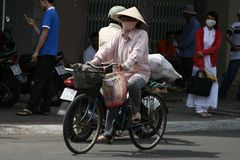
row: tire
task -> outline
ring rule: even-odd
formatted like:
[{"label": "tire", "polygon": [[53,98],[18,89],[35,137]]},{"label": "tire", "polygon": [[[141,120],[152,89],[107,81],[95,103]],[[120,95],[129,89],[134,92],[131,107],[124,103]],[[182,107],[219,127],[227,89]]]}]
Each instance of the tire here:
[{"label": "tire", "polygon": [[130,136],[131,140],[136,147],[142,150],[149,150],[153,148],[159,143],[165,132],[166,125],[167,121],[167,109],[166,104],[162,97],[159,95],[146,93],[142,95],[141,110],[141,112],[140,110],[142,116],[141,121],[138,127],[130,128],[129,131]]},{"label": "tire", "polygon": [[0,106],[5,107],[11,107],[15,105],[18,101],[21,93],[21,85],[22,85],[20,81],[17,79],[16,78],[12,79],[12,80],[5,83],[1,82],[0,85]]},{"label": "tire", "polygon": [[90,105],[95,103],[89,103],[93,100],[89,96],[85,94],[81,94],[75,98],[73,102],[71,102],[64,117],[63,128],[63,134],[65,143],[70,151],[76,154],[83,154],[89,151],[94,145],[98,137],[102,124],[102,115],[100,107],[96,107],[96,105]]}]

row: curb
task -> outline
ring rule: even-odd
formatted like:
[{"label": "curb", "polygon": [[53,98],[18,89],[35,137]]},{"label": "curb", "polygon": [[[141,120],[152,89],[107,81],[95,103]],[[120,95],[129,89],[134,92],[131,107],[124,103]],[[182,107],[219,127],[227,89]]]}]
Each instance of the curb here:
[{"label": "curb", "polygon": [[240,118],[236,118],[234,119],[220,120],[202,121],[188,121],[172,122],[168,122],[166,130],[166,132],[177,132],[194,131],[206,131],[206,130],[210,131],[227,130],[236,130],[240,129]]},{"label": "curb", "polygon": [[[207,131],[226,130],[236,130],[240,129],[240,118],[235,118],[237,119],[226,120],[222,120],[202,121],[187,121],[173,122],[169,122],[167,123],[166,132],[179,132],[200,131],[204,131],[209,130]],[[55,135],[62,135],[62,125],[40,125],[42,124],[34,125],[25,125],[5,124],[0,124],[0,134],[1,136],[12,135],[50,135],[48,134]]]},{"label": "curb", "polygon": [[7,124],[0,124],[0,135],[48,135],[46,134],[57,135],[62,134],[62,125],[45,125],[41,124],[33,125],[25,125]]}]

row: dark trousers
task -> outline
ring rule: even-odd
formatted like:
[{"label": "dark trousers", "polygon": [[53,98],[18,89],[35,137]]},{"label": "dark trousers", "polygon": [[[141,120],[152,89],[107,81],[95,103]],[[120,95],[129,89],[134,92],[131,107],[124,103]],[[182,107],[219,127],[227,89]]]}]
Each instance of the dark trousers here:
[{"label": "dark trousers", "polygon": [[[219,92],[219,96],[224,98],[225,97],[227,96],[227,93],[234,79],[235,78],[238,71],[240,67],[240,60],[230,60],[228,67],[228,69],[223,81],[222,85]],[[239,84],[238,94],[237,92],[237,97],[240,98],[240,86]]]},{"label": "dark trousers", "polygon": [[185,87],[186,82],[191,75],[192,75],[193,59],[192,57],[181,57],[182,74],[183,78],[183,87]]},{"label": "dark trousers", "polygon": [[31,93],[30,101],[27,108],[34,112],[40,111],[45,112],[50,112],[51,105],[52,91],[50,88],[51,86],[51,82],[54,64],[55,58],[54,56],[40,56],[39,58],[38,56],[38,61],[36,70],[34,74],[33,83],[33,85]]}]

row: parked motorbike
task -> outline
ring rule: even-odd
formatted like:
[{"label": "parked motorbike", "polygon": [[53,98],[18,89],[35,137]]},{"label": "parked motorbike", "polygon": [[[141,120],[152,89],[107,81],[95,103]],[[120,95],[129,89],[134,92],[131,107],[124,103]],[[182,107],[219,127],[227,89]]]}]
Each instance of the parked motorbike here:
[{"label": "parked motorbike", "polygon": [[18,102],[19,97],[21,93],[21,82],[23,82],[23,80],[22,75],[21,77],[22,72],[18,64],[17,65],[16,52],[15,50],[13,51],[7,52],[1,52],[0,55],[0,106],[3,107],[10,107],[14,105],[14,104]]},{"label": "parked motorbike", "polygon": [[[79,92],[74,86],[74,79],[72,75],[71,77],[70,77],[65,80],[64,81],[65,87],[61,95],[60,99],[62,100],[61,103],[61,104],[57,113],[57,115],[59,115],[64,116],[69,105],[74,99],[78,93]],[[67,70],[70,74],[72,71],[72,69],[66,68],[66,72]]]},{"label": "parked motorbike", "polygon": [[[5,28],[1,33],[0,31],[0,106],[3,107],[10,107],[17,103],[20,95],[21,93],[21,82],[23,82],[22,72],[17,62],[18,61],[17,52],[14,48],[15,48],[15,43],[13,39],[12,32],[12,27],[7,27],[9,28]],[[10,20],[9,18],[6,22],[7,22],[11,21]]]},{"label": "parked motorbike", "polygon": [[[50,90],[51,88],[53,96],[52,99],[52,105],[55,106],[59,106],[61,102],[60,97],[61,94],[64,88],[64,84],[63,81],[69,77],[69,76],[65,70],[63,59],[63,53],[61,52],[59,52],[57,58],[56,56],[55,65],[55,69],[53,70],[53,74],[51,84],[52,84]],[[30,93],[31,89],[33,85],[33,76],[35,72],[36,68],[37,62],[31,61],[32,55],[33,54],[24,54],[19,57],[19,63],[20,67],[22,70],[25,81],[22,85],[22,93],[26,94]]]}]

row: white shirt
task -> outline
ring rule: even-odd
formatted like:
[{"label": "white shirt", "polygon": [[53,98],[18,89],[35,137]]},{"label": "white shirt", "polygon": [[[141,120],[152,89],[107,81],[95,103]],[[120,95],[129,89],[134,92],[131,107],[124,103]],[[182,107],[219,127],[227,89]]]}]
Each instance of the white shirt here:
[{"label": "white shirt", "polygon": [[89,45],[87,49],[83,52],[83,62],[85,63],[89,61],[90,62],[94,57],[96,53],[96,52],[92,45]]},{"label": "white shirt", "polygon": [[[204,29],[204,49],[207,49],[211,47],[215,39],[215,36],[216,30],[214,29],[209,30],[208,27],[205,26]],[[212,75],[216,76],[216,67],[212,67],[210,56],[211,55],[205,55],[204,58],[204,66],[206,71]]]},{"label": "white shirt", "polygon": [[113,23],[111,23],[106,27],[104,27],[100,29],[99,34],[99,50],[102,46],[103,48],[103,45],[110,41],[113,37],[115,35],[120,31],[121,31],[121,27],[117,24]]}]

